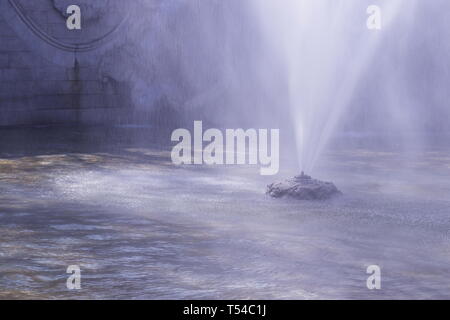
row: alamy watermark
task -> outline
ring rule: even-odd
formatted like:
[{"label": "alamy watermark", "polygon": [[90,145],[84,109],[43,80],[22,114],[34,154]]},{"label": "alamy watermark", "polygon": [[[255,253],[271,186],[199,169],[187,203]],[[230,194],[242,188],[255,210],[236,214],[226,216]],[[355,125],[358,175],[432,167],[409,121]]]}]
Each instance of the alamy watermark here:
[{"label": "alamy watermark", "polygon": [[366,24],[368,29],[371,30],[381,30],[382,26],[381,9],[379,6],[375,5],[370,5],[367,9],[367,13],[369,16]]},{"label": "alamy watermark", "polygon": [[66,26],[68,30],[81,30],[81,10],[79,6],[77,5],[71,5],[67,8],[66,13],[69,15],[66,21]]},{"label": "alamy watermark", "polygon": [[[69,15],[66,21],[66,25],[67,29],[72,30],[81,30],[81,8],[77,5],[71,5],[67,7],[66,13]],[[366,11],[369,16],[366,25],[369,30],[381,30],[382,26],[381,9],[378,5],[369,5]]]},{"label": "alamy watermark", "polygon": [[70,274],[66,282],[66,285],[67,289],[72,290],[81,290],[81,270],[80,266],[76,265],[71,265],[67,267],[66,273]]},{"label": "alamy watermark", "polygon": [[371,275],[367,278],[366,284],[368,289],[371,290],[381,290],[381,268],[377,265],[370,265],[369,267],[368,265],[366,272]]},{"label": "alamy watermark", "polygon": [[244,131],[243,129],[226,129],[224,134],[221,130],[212,128],[203,132],[203,125],[202,121],[194,121],[194,131],[192,135],[188,129],[176,129],[172,134],[171,138],[172,142],[179,142],[173,148],[171,154],[172,162],[177,165],[185,164],[186,165],[242,165],[246,164],[253,165],[260,165],[260,175],[276,175],[279,171],[279,129],[258,129],[249,129]]}]

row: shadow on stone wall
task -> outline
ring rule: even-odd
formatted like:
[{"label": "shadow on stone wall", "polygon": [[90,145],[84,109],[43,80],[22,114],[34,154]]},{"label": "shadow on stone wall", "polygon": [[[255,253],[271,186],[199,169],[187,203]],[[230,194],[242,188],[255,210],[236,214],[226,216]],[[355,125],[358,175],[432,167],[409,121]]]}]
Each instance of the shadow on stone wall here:
[{"label": "shadow on stone wall", "polygon": [[41,125],[57,124],[102,125],[156,125],[162,127],[177,126],[180,117],[167,98],[155,99],[148,108],[136,110],[133,98],[133,85],[123,73],[123,67],[116,67],[125,62],[116,59],[125,59],[120,53],[127,41],[121,38],[127,30],[119,30],[127,14],[121,1],[96,2],[93,6],[91,1],[80,1],[81,6],[87,17],[81,31],[69,31],[65,26],[64,1],[38,0],[32,2],[19,0],[0,0],[0,126]]}]

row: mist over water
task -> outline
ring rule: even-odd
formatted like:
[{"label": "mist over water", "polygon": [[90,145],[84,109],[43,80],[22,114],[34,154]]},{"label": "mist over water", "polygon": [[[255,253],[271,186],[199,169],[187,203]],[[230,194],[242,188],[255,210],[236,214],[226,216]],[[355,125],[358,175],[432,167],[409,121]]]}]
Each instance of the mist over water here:
[{"label": "mist over water", "polygon": [[[255,8],[259,9],[265,32],[271,40],[282,58],[288,83],[289,105],[295,127],[297,150],[301,169],[310,172],[317,160],[318,155],[328,141],[339,121],[348,108],[350,100],[363,76],[378,53],[383,36],[364,27],[366,17],[362,14],[367,6],[360,1],[303,1],[291,0],[280,6],[280,2],[268,1],[263,4],[255,3]],[[397,16],[402,1],[393,1],[383,7],[384,28],[389,28],[390,22]]]},{"label": "mist over water", "polygon": [[[0,178],[0,298],[204,298],[281,299],[326,298],[448,298],[448,266],[450,262],[450,221],[448,217],[450,185],[449,145],[450,101],[449,79],[450,27],[448,0],[205,0],[143,0],[106,2],[128,11],[123,37],[98,68],[121,83],[130,85],[135,124],[143,124],[146,128],[121,126],[2,128]],[[193,120],[203,120],[204,128],[280,128],[281,154],[293,160],[294,166],[281,165],[280,175],[291,176],[301,170],[336,183],[344,195],[322,203],[265,197],[265,187],[279,178],[260,176],[253,166],[174,166],[170,156],[169,140],[160,131],[192,126]],[[366,290],[366,266],[375,264],[383,267],[383,290],[377,293]],[[73,264],[83,267],[83,292],[66,291],[66,267]],[[367,30],[367,8],[374,3],[382,9],[382,30]],[[156,110],[162,110],[160,118],[146,117]]]},{"label": "mist over water", "polygon": [[162,103],[169,105],[187,120],[201,119],[223,127],[272,127],[282,129],[281,139],[288,145],[296,145],[290,157],[297,157],[299,169],[311,172],[322,151],[337,137],[346,136],[359,137],[368,145],[385,145],[406,151],[421,148],[430,140],[429,136],[447,132],[449,113],[447,105],[448,91],[443,84],[448,82],[447,60],[449,56],[448,45],[443,40],[448,33],[447,23],[442,9],[450,6],[444,1],[435,1],[432,7],[418,1],[376,1],[381,10],[382,29],[378,31],[370,30],[365,26],[368,16],[366,10],[374,1],[289,0],[283,1],[179,1],[170,2],[138,1],[131,14],[128,46],[119,52],[130,62],[118,66],[120,77],[126,77],[133,85],[133,98],[138,110],[149,110]]}]

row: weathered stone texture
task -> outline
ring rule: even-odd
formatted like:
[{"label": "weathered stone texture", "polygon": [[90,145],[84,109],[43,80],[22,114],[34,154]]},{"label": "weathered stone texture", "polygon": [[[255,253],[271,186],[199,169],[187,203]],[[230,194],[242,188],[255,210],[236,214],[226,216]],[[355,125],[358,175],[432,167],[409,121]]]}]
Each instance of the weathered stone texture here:
[{"label": "weathered stone texture", "polygon": [[[8,0],[1,0],[2,12],[0,12],[0,126],[29,124],[105,122],[126,116],[131,101],[127,84],[116,80],[114,76],[99,68],[104,58],[115,48],[95,51],[85,58],[79,53],[62,50],[47,44],[26,27],[24,21],[13,15],[14,11]],[[58,12],[54,6],[58,5],[65,9],[63,1],[53,0],[35,0],[31,1],[15,0],[23,9],[23,13],[43,32],[57,41],[75,44],[91,41],[114,26],[112,21],[99,18],[94,11],[101,11],[101,4],[97,7],[87,6],[88,2],[80,1],[86,8],[86,16],[94,19],[87,19],[82,31],[69,31],[66,27],[64,12]],[[118,14],[112,18],[118,18]]]}]

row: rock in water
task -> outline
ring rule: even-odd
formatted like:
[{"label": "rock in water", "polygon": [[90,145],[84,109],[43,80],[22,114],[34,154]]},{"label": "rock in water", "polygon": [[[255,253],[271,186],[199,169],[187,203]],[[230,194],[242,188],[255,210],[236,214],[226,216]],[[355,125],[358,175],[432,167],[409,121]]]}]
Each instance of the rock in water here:
[{"label": "rock in water", "polygon": [[281,198],[286,196],[300,200],[325,200],[342,194],[333,183],[320,181],[312,178],[302,172],[302,174],[291,179],[288,179],[283,182],[270,184],[267,188],[267,194],[275,198]]}]

